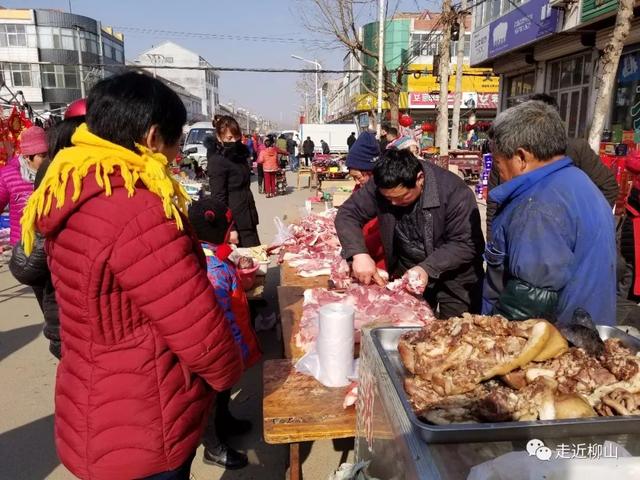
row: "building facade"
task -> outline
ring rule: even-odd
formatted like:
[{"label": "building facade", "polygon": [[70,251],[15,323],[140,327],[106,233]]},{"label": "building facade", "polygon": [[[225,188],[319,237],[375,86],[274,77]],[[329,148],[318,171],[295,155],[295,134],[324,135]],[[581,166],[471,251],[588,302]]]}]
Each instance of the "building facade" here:
[{"label": "building facade", "polygon": [[[386,69],[390,72],[402,67],[405,71],[399,102],[400,109],[410,114],[416,122],[434,121],[439,100],[439,82],[433,71],[439,55],[441,32],[439,26],[440,13],[425,12],[421,13],[399,13],[385,23],[384,61]],[[498,80],[488,68],[472,69],[469,64],[471,18],[466,18],[466,35],[460,40],[465,42],[465,52],[463,64],[463,95],[462,114],[463,122],[474,111],[478,117],[490,118],[495,115],[499,91]],[[327,100],[328,109],[327,121],[351,121],[355,115],[377,108],[376,86],[376,76],[366,71],[362,74],[344,74],[341,88],[333,89]],[[360,39],[367,50],[376,51],[378,43],[378,22],[372,22],[360,28]],[[453,42],[449,54],[451,58],[451,74],[449,86],[449,109],[452,110],[455,87],[455,71],[457,60],[457,42]],[[344,59],[345,70],[356,70],[362,68],[358,59],[349,54]],[[368,69],[376,71],[378,60],[365,56],[360,60]],[[382,109],[388,109],[390,105],[385,101]]]},{"label": "building facade", "polygon": [[202,99],[202,113],[207,119],[211,119],[217,112],[217,108],[220,103],[219,92],[219,76],[212,70],[213,66],[206,60],[198,54],[171,41],[166,41],[142,53],[135,59],[133,63],[147,66],[154,65],[145,69],[156,76],[167,79],[181,86],[191,94]]},{"label": "building facade", "polygon": [[[488,0],[476,5],[473,10],[474,26],[471,43],[470,59],[473,66],[492,68],[500,77],[499,109],[504,109],[526,99],[533,93],[546,93],[556,98],[569,138],[584,138],[588,133],[597,91],[597,69],[600,53],[611,39],[617,8],[617,0],[530,0],[526,1],[506,0]],[[634,136],[634,125],[640,100],[638,61],[640,57],[640,21],[635,18],[621,59],[608,128],[621,139],[624,131]],[[640,137],[640,116],[637,129]]]},{"label": "building facade", "polygon": [[36,111],[53,111],[64,108],[67,104],[81,97],[82,87],[86,92],[101,78],[119,70],[124,63],[124,36],[101,25],[99,21],[84,16],[51,10],[13,9],[0,9],[0,61],[2,76],[7,88],[12,92],[22,91],[26,102]]}]

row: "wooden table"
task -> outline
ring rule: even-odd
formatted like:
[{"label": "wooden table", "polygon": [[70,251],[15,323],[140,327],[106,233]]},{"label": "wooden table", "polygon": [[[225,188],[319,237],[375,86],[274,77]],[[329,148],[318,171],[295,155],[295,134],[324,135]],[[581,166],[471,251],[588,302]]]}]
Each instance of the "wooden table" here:
[{"label": "wooden table", "polygon": [[305,288],[292,286],[281,286],[277,289],[284,348],[284,358],[296,360],[303,356],[304,352],[296,345],[293,337],[302,316],[303,299],[303,295]]},{"label": "wooden table", "polygon": [[355,436],[356,416],[355,407],[343,408],[342,404],[349,387],[335,388],[326,388],[312,377],[297,373],[294,368],[293,361],[287,359],[265,360],[263,367],[263,425],[265,442],[272,444],[288,443],[290,447],[290,480],[300,480],[301,470],[299,447],[301,442],[328,439],[350,438]]},{"label": "wooden table", "polygon": [[319,287],[328,288],[329,275],[313,277],[303,277],[298,275],[296,269],[292,267],[286,261],[280,265],[280,286],[294,287],[313,288]]}]

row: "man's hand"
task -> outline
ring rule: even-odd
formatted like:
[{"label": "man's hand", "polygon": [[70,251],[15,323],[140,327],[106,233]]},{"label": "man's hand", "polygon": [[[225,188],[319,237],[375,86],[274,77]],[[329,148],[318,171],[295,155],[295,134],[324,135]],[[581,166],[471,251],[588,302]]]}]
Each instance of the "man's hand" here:
[{"label": "man's hand", "polygon": [[230,232],[229,237],[229,243],[232,244],[238,245],[239,243],[239,236],[237,231],[235,230],[234,230]]},{"label": "man's hand", "polygon": [[380,286],[384,286],[385,284],[384,280],[380,277],[375,263],[371,256],[367,254],[358,254],[353,256],[352,267],[352,275],[361,283],[367,285],[373,282]]},{"label": "man's hand", "polygon": [[407,281],[407,290],[412,293],[419,295],[423,294],[427,286],[429,277],[427,272],[423,268],[419,266],[415,266],[409,270],[405,273],[404,277]]}]

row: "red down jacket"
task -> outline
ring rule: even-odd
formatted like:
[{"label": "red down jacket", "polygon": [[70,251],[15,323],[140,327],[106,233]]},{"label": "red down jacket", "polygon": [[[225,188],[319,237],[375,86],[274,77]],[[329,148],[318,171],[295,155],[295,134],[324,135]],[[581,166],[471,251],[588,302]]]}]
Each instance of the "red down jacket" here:
[{"label": "red down jacket", "polygon": [[58,302],[64,355],[58,368],[55,393],[55,441],[60,460],[78,477],[95,480],[132,479],[178,468],[197,447],[213,397],[212,388],[219,391],[229,388],[238,380],[242,370],[241,356],[206,275],[206,262],[199,244],[187,233],[178,230],[174,221],[166,219],[160,199],[138,182],[134,196],[129,198],[118,173],[110,175],[113,192],[109,198],[96,183],[94,172],[84,177],[80,199],[71,202],[72,182],[68,184],[66,200],[62,208],[53,207],[50,214],[38,221],[38,228],[47,238],[47,253]]}]

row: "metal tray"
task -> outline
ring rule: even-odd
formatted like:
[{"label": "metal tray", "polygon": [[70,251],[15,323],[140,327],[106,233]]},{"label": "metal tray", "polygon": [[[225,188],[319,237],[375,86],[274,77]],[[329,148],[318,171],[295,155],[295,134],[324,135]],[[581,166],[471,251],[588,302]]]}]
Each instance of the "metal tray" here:
[{"label": "metal tray", "polygon": [[[412,426],[426,443],[451,443],[488,442],[539,439],[561,437],[570,437],[635,433],[640,432],[640,416],[597,417],[584,419],[483,423],[465,423],[446,425],[432,425],[417,418],[410,404],[404,389],[403,382],[406,372],[397,351],[397,346],[400,336],[405,332],[420,329],[415,327],[380,327],[372,330],[371,334],[374,345],[379,354]],[[598,331],[602,339],[613,338],[620,338],[626,346],[640,352],[640,340],[614,327],[598,326]]]}]

